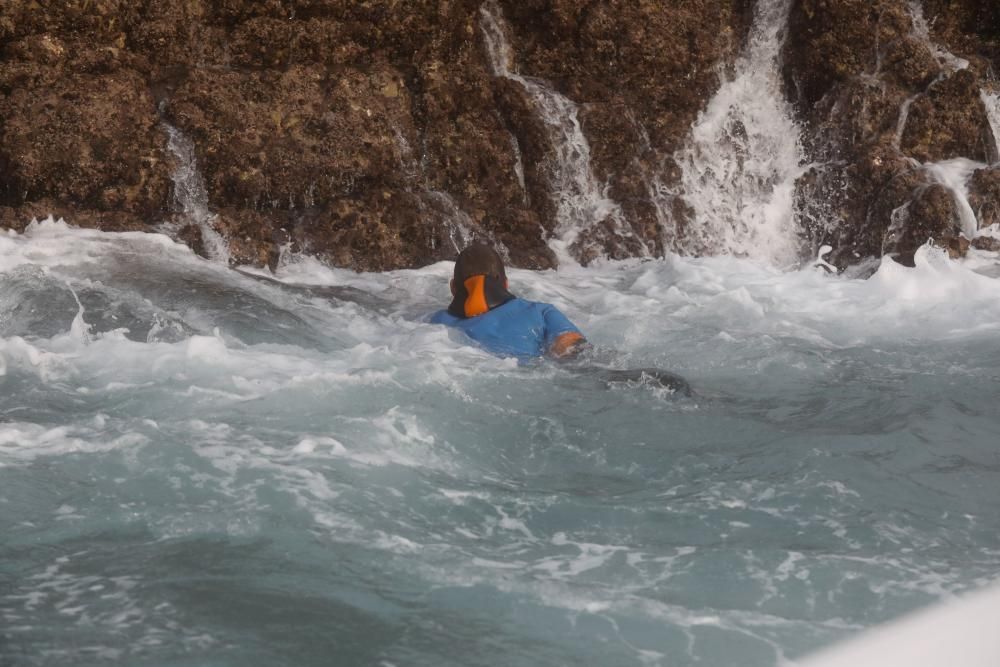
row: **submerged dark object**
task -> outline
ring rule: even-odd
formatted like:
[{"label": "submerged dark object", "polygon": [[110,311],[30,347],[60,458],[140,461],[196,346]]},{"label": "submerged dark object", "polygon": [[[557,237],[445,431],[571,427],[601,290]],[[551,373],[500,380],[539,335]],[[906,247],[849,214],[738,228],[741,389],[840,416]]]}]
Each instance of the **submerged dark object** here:
[{"label": "submerged dark object", "polygon": [[602,381],[609,388],[617,386],[642,385],[650,387],[667,389],[678,396],[690,397],[695,394],[686,379],[676,373],[651,367],[631,369],[612,369],[595,366],[577,366],[576,371],[590,375]]},{"label": "submerged dark object", "polygon": [[579,375],[595,379],[609,389],[624,386],[642,386],[659,389],[665,389],[679,397],[689,397],[697,395],[686,379],[676,373],[655,367],[619,368],[614,367],[627,363],[621,353],[613,349],[587,343],[577,350],[570,358],[559,361],[559,365]]},{"label": "submerged dark object", "polygon": [[657,386],[670,390],[676,394],[684,396],[690,396],[694,393],[689,383],[681,376],[666,370],[654,368],[640,368],[636,369],[613,370],[605,369],[599,370],[598,375],[604,382],[610,386],[617,384],[645,384],[651,386]]}]

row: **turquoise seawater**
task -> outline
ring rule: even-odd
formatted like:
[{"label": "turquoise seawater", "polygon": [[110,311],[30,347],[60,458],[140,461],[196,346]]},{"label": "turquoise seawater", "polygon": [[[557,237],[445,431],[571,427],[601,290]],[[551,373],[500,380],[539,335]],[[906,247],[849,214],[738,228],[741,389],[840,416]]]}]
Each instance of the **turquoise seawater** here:
[{"label": "turquoise seawater", "polygon": [[698,394],[686,399],[645,384],[607,386],[599,378],[548,362],[524,366],[490,356],[423,318],[446,302],[450,264],[378,275],[336,271],[294,257],[274,278],[254,277],[202,260],[162,236],[86,232],[49,221],[0,241],[0,665],[775,665],[944,597],[979,587],[1000,577],[1000,282],[987,255],[958,265],[926,247],[912,270],[886,262],[870,281],[854,280],[814,271],[782,272],[745,260],[672,258],[543,273],[512,271],[510,288],[521,296],[556,303],[599,345],[605,362],[620,368],[661,367],[688,377]]}]

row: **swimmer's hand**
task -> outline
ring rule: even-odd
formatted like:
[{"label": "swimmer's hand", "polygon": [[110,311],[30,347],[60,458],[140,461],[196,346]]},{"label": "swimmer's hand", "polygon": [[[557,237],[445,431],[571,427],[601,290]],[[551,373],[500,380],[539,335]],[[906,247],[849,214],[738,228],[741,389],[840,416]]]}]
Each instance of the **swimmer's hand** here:
[{"label": "swimmer's hand", "polygon": [[550,347],[549,354],[557,360],[565,360],[572,359],[579,355],[582,351],[589,347],[587,340],[578,332],[567,332],[558,336]]}]

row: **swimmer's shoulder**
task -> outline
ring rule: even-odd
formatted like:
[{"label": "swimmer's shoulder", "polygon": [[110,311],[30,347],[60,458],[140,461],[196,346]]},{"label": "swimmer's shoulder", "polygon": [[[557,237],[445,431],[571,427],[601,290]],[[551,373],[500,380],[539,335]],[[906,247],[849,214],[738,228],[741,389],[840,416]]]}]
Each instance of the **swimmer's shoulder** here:
[{"label": "swimmer's shoulder", "polygon": [[428,320],[430,324],[439,324],[453,326],[460,321],[458,318],[450,314],[446,309],[442,309],[433,313]]}]

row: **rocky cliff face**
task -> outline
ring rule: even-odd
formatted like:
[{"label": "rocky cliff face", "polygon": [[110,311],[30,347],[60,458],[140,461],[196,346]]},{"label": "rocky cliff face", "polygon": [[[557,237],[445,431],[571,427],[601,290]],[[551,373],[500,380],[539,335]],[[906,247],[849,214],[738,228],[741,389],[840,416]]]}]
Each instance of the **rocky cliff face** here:
[{"label": "rocky cliff face", "polygon": [[[83,225],[139,230],[176,217],[169,193],[176,161],[166,148],[165,121],[191,137],[208,194],[213,227],[229,239],[234,261],[264,263],[287,241],[340,265],[371,269],[414,266],[450,256],[471,236],[487,237],[505,245],[515,265],[549,267],[555,260],[545,241],[558,225],[551,165],[557,148],[524,89],[494,73],[481,36],[481,1],[231,0],[224,2],[177,0],[43,2],[11,0],[0,7],[0,131],[0,221],[13,228],[49,211]],[[663,240],[644,181],[647,172],[680,146],[687,128],[717,81],[714,66],[738,49],[746,8],[729,0],[658,3],[508,2],[498,9],[511,19],[510,35],[527,74],[541,77],[582,106],[583,130],[592,142],[595,174],[623,207],[631,233],[626,241],[610,233],[590,255],[661,252]],[[200,229],[186,227],[178,235],[200,248]]]},{"label": "rocky cliff face", "polygon": [[833,261],[842,267],[888,253],[911,266],[915,249],[930,237],[960,254],[968,246],[959,235],[973,235],[962,217],[962,194],[948,176],[967,167],[961,162],[939,165],[944,161],[964,159],[987,163],[997,160],[997,145],[983,101],[983,91],[991,88],[994,71],[999,65],[997,9],[983,9],[983,3],[891,0],[797,0],[792,9],[785,55],[785,72],[788,90],[806,127],[810,161],[818,164],[799,182],[798,196],[803,226],[815,245],[827,243],[834,247]]},{"label": "rocky cliff face", "polygon": [[[680,167],[673,159],[689,140],[691,126],[746,43],[755,8],[751,0],[489,0],[155,0],[6,0],[0,7],[0,226],[22,228],[32,216],[61,215],[76,224],[112,229],[167,229],[199,250],[213,229],[226,239],[234,262],[272,264],[286,244],[341,266],[370,270],[417,266],[451,256],[472,237],[486,238],[505,246],[514,265],[544,269],[557,262],[546,241],[565,232],[567,211],[580,196],[602,199],[566,242],[578,259],[633,256],[686,248],[682,237],[689,218],[679,191]],[[809,160],[821,164],[799,181],[797,202],[810,242],[834,244],[841,266],[890,250],[905,261],[926,232],[949,242],[962,222],[949,190],[918,164],[950,158],[995,159],[996,146],[980,93],[1000,66],[1000,16],[973,0],[924,3],[933,28],[926,36],[904,0],[798,0],[793,3],[784,55],[786,87],[802,121]],[[196,221],[184,214],[173,178],[180,158],[168,148],[168,124],[191,139],[212,216]],[[986,170],[971,180],[969,203],[993,219],[996,173]],[[579,158],[584,149],[587,184],[567,185],[564,163]],[[510,52],[501,64],[484,31],[491,16]],[[537,87],[569,106],[547,113]],[[961,69],[941,54],[946,49],[970,62]]]}]

